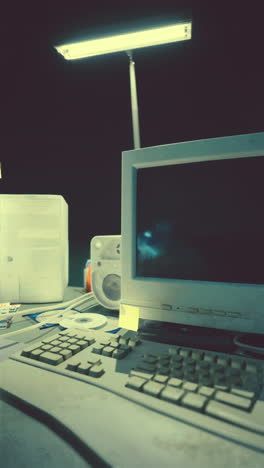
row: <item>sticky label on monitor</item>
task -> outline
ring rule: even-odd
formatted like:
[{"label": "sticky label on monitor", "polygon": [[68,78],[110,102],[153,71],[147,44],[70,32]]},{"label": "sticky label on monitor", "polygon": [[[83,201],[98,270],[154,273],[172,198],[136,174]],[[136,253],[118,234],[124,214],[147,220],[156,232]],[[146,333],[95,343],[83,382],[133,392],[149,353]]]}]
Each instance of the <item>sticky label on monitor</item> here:
[{"label": "sticky label on monitor", "polygon": [[121,304],[119,314],[119,327],[121,328],[125,328],[129,330],[137,331],[138,330],[139,318],[139,307]]}]

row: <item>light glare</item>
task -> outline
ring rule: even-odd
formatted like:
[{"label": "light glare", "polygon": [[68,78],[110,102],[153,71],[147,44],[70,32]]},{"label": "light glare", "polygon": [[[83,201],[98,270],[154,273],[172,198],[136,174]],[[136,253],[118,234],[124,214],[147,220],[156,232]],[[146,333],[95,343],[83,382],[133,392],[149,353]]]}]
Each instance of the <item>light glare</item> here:
[{"label": "light glare", "polygon": [[72,60],[115,52],[132,50],[144,47],[157,45],[191,39],[191,21],[171,26],[147,30],[134,33],[119,35],[101,39],[85,41],[77,43],[63,45],[54,47],[58,52],[63,55],[65,59]]}]

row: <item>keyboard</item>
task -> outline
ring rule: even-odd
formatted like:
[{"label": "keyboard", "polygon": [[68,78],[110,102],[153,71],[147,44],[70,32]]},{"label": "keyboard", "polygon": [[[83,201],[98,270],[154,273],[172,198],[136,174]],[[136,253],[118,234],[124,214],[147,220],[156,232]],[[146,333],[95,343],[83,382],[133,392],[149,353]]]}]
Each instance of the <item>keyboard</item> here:
[{"label": "keyboard", "polygon": [[[6,366],[14,364],[13,373],[17,373],[18,369],[27,370],[28,379],[37,380],[40,368],[49,381],[56,374],[61,377],[61,384],[67,394],[67,381],[78,381],[101,389],[153,412],[159,413],[171,419],[183,422],[244,445],[264,451],[264,417],[263,364],[262,360],[247,357],[154,342],[142,340],[136,332],[122,330],[115,335],[98,331],[82,331],[73,329],[60,331],[54,335],[47,334],[41,341],[30,344],[21,351],[11,356]],[[5,391],[27,400],[27,394],[20,395],[17,380],[9,384],[7,378]]]}]

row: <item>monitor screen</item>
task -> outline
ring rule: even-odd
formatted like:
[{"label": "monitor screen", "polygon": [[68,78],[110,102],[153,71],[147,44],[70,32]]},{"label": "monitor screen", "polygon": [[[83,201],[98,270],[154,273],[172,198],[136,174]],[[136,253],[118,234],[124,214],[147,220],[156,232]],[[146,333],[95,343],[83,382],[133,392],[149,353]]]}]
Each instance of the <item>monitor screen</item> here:
[{"label": "monitor screen", "polygon": [[264,198],[264,133],[256,133],[178,143],[125,151],[122,156],[122,204],[121,225],[122,245],[121,268],[121,307],[128,305],[137,307],[140,318],[145,319],[212,328],[264,334],[264,224],[262,213]]},{"label": "monitor screen", "polygon": [[140,277],[155,277],[188,280],[256,284],[264,284],[264,220],[261,214],[264,200],[264,186],[263,182],[264,166],[264,157],[247,158],[206,161],[138,169],[137,174],[137,252],[136,275]]}]

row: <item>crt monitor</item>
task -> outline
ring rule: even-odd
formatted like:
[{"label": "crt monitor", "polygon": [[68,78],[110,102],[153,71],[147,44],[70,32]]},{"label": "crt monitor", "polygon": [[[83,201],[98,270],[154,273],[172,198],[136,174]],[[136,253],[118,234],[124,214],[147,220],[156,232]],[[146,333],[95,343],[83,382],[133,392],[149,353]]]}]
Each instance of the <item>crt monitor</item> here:
[{"label": "crt monitor", "polygon": [[239,332],[264,334],[264,222],[263,215],[264,193],[264,133],[255,133],[179,143],[125,151],[122,155],[122,213],[121,306],[129,305],[139,308],[139,318],[143,319],[214,328]]}]

